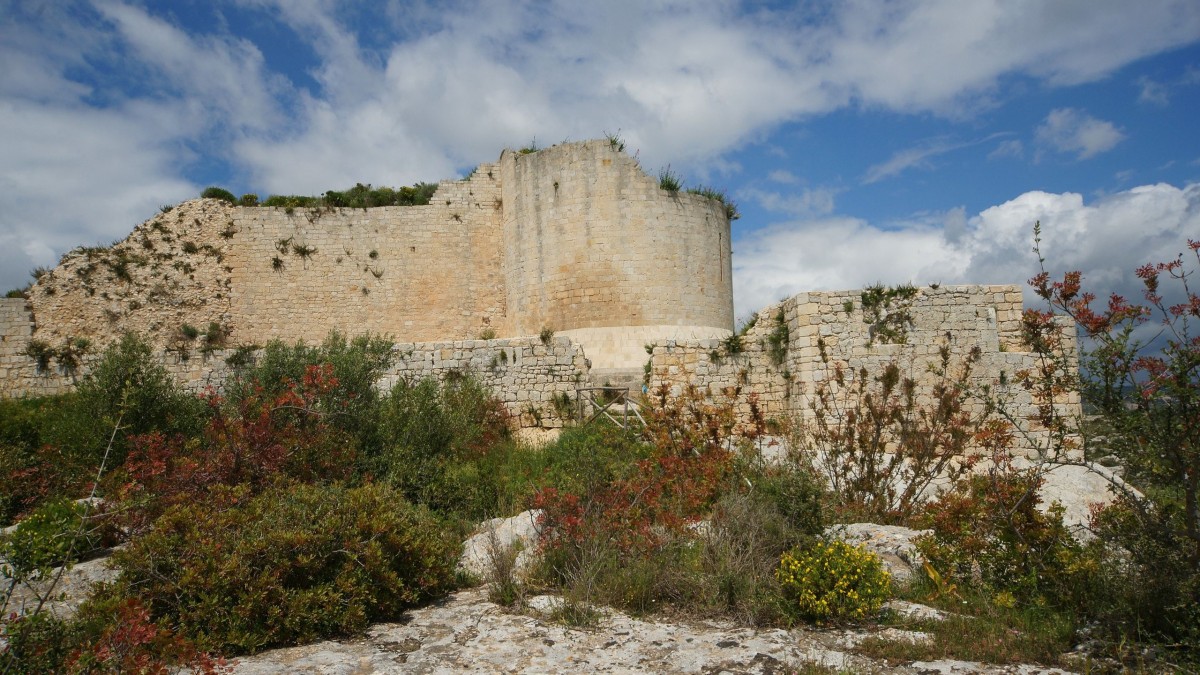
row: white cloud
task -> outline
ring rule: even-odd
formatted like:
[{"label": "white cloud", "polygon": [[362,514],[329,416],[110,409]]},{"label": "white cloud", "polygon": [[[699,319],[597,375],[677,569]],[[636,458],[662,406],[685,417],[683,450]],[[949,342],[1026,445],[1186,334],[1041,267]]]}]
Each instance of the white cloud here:
[{"label": "white cloud", "polygon": [[1030,191],[967,219],[962,209],[952,209],[940,217],[924,217],[902,229],[886,229],[859,219],[831,216],[780,223],[734,240],[734,284],[736,309],[740,316],[803,290],[855,289],[874,283],[1024,283],[1037,272],[1037,258],[1032,254],[1034,222],[1042,223],[1042,252],[1053,275],[1076,269],[1083,271],[1088,285],[1102,298],[1112,291],[1140,300],[1140,287],[1132,272],[1142,264],[1174,259],[1183,249],[1187,238],[1200,231],[1200,183],[1179,188],[1164,184],[1141,186],[1086,204],[1080,194]]},{"label": "white cloud", "polygon": [[799,178],[787,170],[773,170],[768,175],[768,179],[774,182],[785,184],[796,184],[800,182]]},{"label": "white cloud", "polygon": [[1169,104],[1169,97],[1168,88],[1165,84],[1155,81],[1148,77],[1143,76],[1137,81],[1140,88],[1138,102],[1152,104],[1160,106],[1165,106]]},{"label": "white cloud", "polygon": [[990,160],[1010,157],[1019,158],[1024,156],[1024,145],[1020,140],[1014,139],[1011,139],[1000,142],[997,146],[987,157]]},{"label": "white cloud", "polygon": [[1111,149],[1123,140],[1126,136],[1110,122],[1097,119],[1080,110],[1071,108],[1060,108],[1051,111],[1035,132],[1035,139],[1045,147],[1064,153],[1076,153],[1078,159],[1086,159]]},{"label": "white cloud", "polygon": [[887,178],[893,177],[911,168],[928,168],[932,165],[931,158],[948,152],[959,146],[938,142],[906,149],[898,152],[884,162],[869,167],[863,179],[863,184],[871,184]]},{"label": "white cloud", "polygon": [[781,212],[796,217],[819,216],[829,214],[834,210],[836,190],[829,188],[806,188],[797,193],[788,194],[751,188],[739,191],[738,196],[753,200],[768,211]]},{"label": "white cloud", "polygon": [[[1067,0],[1051,3],[868,0],[767,9],[723,0],[595,3],[474,0],[448,4],[391,2],[366,29],[343,18],[366,11],[336,0],[232,0],[207,6],[216,19],[229,2],[266,24],[280,20],[316,57],[311,80],[274,70],[253,23],[183,28],[170,12],[150,3],[75,0],[61,3],[7,4],[0,28],[0,148],[0,179],[12,190],[0,198],[0,239],[34,243],[21,250],[61,252],[72,245],[110,239],[151,213],[156,205],[192,193],[196,162],[225,168],[255,191],[311,192],[360,181],[397,184],[452,176],[457,169],[494,158],[501,146],[595,137],[606,129],[622,128],[629,148],[651,169],[670,162],[691,176],[738,170],[721,156],[731,149],[766,140],[781,125],[852,105],[960,116],[989,105],[1006,78],[1023,77],[1054,86],[1095,80],[1138,58],[1196,40],[1200,33],[1200,4],[1188,0],[1130,3],[1120,0]],[[1111,147],[1115,128],[1100,126],[1065,136],[1070,151],[1085,156]],[[876,179],[931,160],[927,147],[874,168]],[[4,260],[0,281],[15,284],[25,279]],[[63,185],[79,190],[62,200]]]}]

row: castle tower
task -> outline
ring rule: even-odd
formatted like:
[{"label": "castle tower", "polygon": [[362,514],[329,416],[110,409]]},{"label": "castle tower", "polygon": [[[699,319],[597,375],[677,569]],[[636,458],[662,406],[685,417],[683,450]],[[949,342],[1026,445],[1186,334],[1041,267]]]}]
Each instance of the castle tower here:
[{"label": "castle tower", "polygon": [[665,341],[728,336],[733,328],[730,227],[723,204],[700,195],[665,191],[629,156],[604,140],[565,144],[526,154],[505,150],[500,159],[503,211],[501,232],[508,335],[531,335],[547,327],[580,343],[592,362],[594,379],[602,382],[607,372],[636,371],[639,375],[647,357],[645,345]]}]

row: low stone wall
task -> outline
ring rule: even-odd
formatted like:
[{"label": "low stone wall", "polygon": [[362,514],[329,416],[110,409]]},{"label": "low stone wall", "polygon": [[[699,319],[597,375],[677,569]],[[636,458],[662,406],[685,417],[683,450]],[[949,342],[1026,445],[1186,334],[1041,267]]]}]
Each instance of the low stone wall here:
[{"label": "low stone wall", "polygon": [[[395,363],[380,379],[378,386],[389,389],[401,380],[415,381],[429,377],[443,379],[456,375],[471,375],[497,396],[521,427],[561,427],[563,423],[554,399],[571,398],[577,386],[590,386],[588,361],[579,345],[566,337],[554,337],[545,342],[536,337],[398,344],[394,347]],[[32,320],[23,299],[1,299],[0,304],[0,397],[41,396],[71,391],[99,356],[94,353],[85,356],[74,372],[67,372],[53,358],[43,370],[27,353],[32,331]],[[199,393],[211,387],[218,391],[236,369],[227,362],[236,350],[224,349],[207,353],[166,351],[157,352],[160,363],[189,391]]]},{"label": "low stone wall", "polygon": [[[692,385],[734,401],[742,424],[752,423],[754,408],[764,420],[802,423],[814,419],[813,395],[839,365],[852,379],[861,368],[873,378],[892,362],[918,384],[917,404],[930,405],[937,377],[931,370],[944,346],[951,352],[951,368],[961,367],[973,347],[980,347],[980,358],[973,366],[970,386],[1003,399],[1006,410],[1026,434],[1018,436],[1018,454],[1035,455],[1048,444],[1048,435],[1037,422],[1041,402],[1017,383],[1017,373],[1038,370],[1038,357],[1020,344],[1020,292],[1016,286],[961,286],[919,289],[909,298],[877,312],[863,306],[862,291],[803,293],[763,310],[755,325],[738,338],[660,341],[651,345],[647,389],[652,392],[665,385],[676,396]],[[397,344],[396,365],[381,379],[380,386],[389,387],[401,379],[444,378],[469,372],[498,396],[521,426],[563,426],[557,408],[581,386],[592,385],[592,366],[578,342],[561,334],[543,342],[537,337]],[[95,356],[86,357],[76,373],[68,373],[54,360],[42,371],[28,354],[32,319],[21,298],[0,301],[0,396],[42,395],[69,391]],[[209,354],[161,352],[162,364],[191,391],[220,386],[233,370],[225,361],[233,352],[222,349]],[[1077,416],[1081,410],[1078,392],[1064,392],[1050,402],[1063,415]],[[1068,353],[1075,355],[1074,327],[1063,323]],[[982,414],[986,402],[980,397],[967,402],[970,412]]]},{"label": "low stone wall", "polygon": [[[963,367],[971,350],[978,345],[981,358],[973,365],[969,383],[981,396],[968,398],[967,410],[976,415],[985,411],[984,388],[1004,402],[1005,408],[1024,433],[1015,440],[1017,454],[1034,455],[1048,447],[1049,435],[1038,422],[1040,401],[1016,382],[1019,371],[1037,371],[1039,360],[1020,341],[1021,294],[1018,286],[956,286],[916,289],[911,297],[877,311],[864,305],[863,291],[804,292],[760,312],[757,322],[731,347],[729,340],[669,341],[654,347],[649,363],[649,390],[665,385],[676,395],[689,385],[709,390],[714,396],[734,396],[741,421],[749,420],[752,400],[767,420],[806,422],[816,418],[812,405],[817,386],[831,378],[839,365],[852,381],[861,368],[874,378],[891,362],[917,383],[917,405],[930,405],[938,377],[930,368],[939,364],[941,348],[949,348],[951,369]],[[1081,403],[1077,392],[1064,392],[1051,402],[1062,415],[1078,417]],[[1074,325],[1061,324],[1072,369],[1077,365]]]}]

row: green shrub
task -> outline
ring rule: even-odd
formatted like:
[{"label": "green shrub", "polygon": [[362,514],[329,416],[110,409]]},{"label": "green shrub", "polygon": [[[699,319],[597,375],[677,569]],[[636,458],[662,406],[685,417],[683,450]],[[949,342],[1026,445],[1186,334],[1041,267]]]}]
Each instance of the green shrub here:
[{"label": "green shrub", "polygon": [[778,513],[795,536],[808,537],[820,534],[825,528],[824,504],[826,496],[821,479],[809,470],[791,463],[786,463],[776,466],[766,466],[746,476],[746,480],[750,481],[757,499],[768,503],[771,509]]},{"label": "green shrub", "polygon": [[1046,604],[1073,610],[1086,605],[1097,591],[1101,566],[1097,551],[1086,549],[1077,543],[1063,523],[1061,507],[1053,507],[1045,513],[1038,509],[1040,477],[1033,471],[1015,471],[1003,465],[989,475],[973,475],[957,482],[951,489],[929,504],[920,518],[920,525],[933,529],[933,535],[917,539],[918,549],[938,575],[961,586],[975,588],[990,596],[1005,594],[1020,603]]},{"label": "green shrub", "polygon": [[[374,188],[369,184],[359,184],[346,190],[327,190],[321,197],[292,195],[271,195],[260,205],[270,207],[282,207],[286,209],[305,208],[366,208],[384,206],[400,206],[427,205],[437,189],[437,184],[420,182],[413,185],[396,188],[384,187]],[[250,207],[254,204],[243,204]]]},{"label": "green shrub", "polygon": [[776,573],[788,610],[796,616],[819,621],[862,620],[876,613],[890,594],[890,577],[877,556],[861,547],[854,547],[841,541],[817,542],[809,548],[798,548],[783,555]]},{"label": "green shrub", "polygon": [[239,201],[239,205],[246,207],[250,207],[257,206],[259,201],[258,195],[254,193],[245,193]]},{"label": "green shrub", "polygon": [[76,406],[76,395],[72,393],[48,397],[0,400],[0,524],[6,524],[19,514],[27,512],[43,501],[59,496],[68,497],[81,497],[85,470],[69,462],[54,448],[48,444],[49,440],[62,432],[61,424],[67,417],[67,411]]},{"label": "green shrub", "polygon": [[[227,398],[233,406],[250,397],[273,399],[287,392],[293,384],[303,382],[309,366],[333,365],[334,386],[317,400],[317,412],[330,415],[329,422],[333,427],[350,435],[361,453],[368,457],[378,453],[380,444],[376,419],[380,398],[374,384],[394,360],[391,341],[381,337],[365,335],[349,340],[335,330],[319,346],[309,346],[299,343],[289,346],[278,340],[267,344],[253,366],[239,370],[235,378],[227,384]],[[249,365],[249,354],[240,352],[230,357],[242,367]]]},{"label": "green shrub", "polygon": [[35,579],[45,576],[51,568],[75,561],[98,548],[101,539],[97,528],[84,523],[85,506],[64,498],[60,498],[41,505],[20,522],[16,529],[0,542],[0,556],[6,560],[6,573],[11,578],[19,580]]},{"label": "green shrub", "polygon": [[117,342],[109,346],[79,385],[72,405],[65,408],[63,417],[45,440],[67,455],[77,457],[80,463],[95,471],[119,418],[122,430],[116,436],[108,466],[115,467],[122,463],[128,447],[127,437],[157,431],[167,434],[198,435],[204,424],[206,414],[204,402],[183,391],[175,380],[154,357],[150,346],[132,334],[126,334]]},{"label": "green shrub", "polygon": [[396,486],[411,500],[442,512],[457,514],[469,520],[490,516],[498,503],[499,477],[492,464],[501,457],[488,457],[498,451],[497,446],[508,437],[507,414],[501,404],[477,382],[469,378],[459,378],[442,383],[429,379],[414,383],[400,381],[382,402],[379,419],[382,448],[368,466],[368,472]]},{"label": "green shrub", "polygon": [[352,634],[364,629],[370,622],[397,618],[402,610],[449,590],[458,548],[426,510],[409,505],[395,490],[377,483],[358,488],[280,484],[252,499],[245,488],[216,488],[207,499],[167,511],[152,531],[115,556],[124,591],[152,609],[155,621],[166,622],[202,647],[228,654],[256,652],[266,648]]},{"label": "green shrub", "polygon": [[214,186],[210,186],[201,193],[202,198],[218,199],[233,204],[237,204],[237,199],[229,190]]},{"label": "green shrub", "polygon": [[695,583],[702,589],[697,598],[706,612],[732,616],[754,625],[778,623],[782,618],[780,610],[782,603],[774,574],[782,554],[795,546],[808,544],[819,531],[812,522],[800,523],[780,509],[779,501],[759,490],[747,492],[729,492],[722,496],[714,506],[708,528],[700,535],[701,553]]},{"label": "green shrub", "polygon": [[71,653],[76,649],[78,639],[67,622],[49,612],[42,612],[36,615],[12,616],[0,616],[0,637],[6,645],[0,651],[0,672],[18,675],[33,674],[37,675],[68,672],[66,665]]}]

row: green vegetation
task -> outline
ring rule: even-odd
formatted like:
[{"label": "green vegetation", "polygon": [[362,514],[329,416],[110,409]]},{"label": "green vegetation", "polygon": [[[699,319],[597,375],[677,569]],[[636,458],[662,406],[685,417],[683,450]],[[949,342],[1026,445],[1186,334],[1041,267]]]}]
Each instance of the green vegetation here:
[{"label": "green vegetation", "polygon": [[786,358],[789,346],[790,334],[784,310],[781,306],[773,320],[774,326],[766,338],[767,353],[774,366],[781,366]]},{"label": "green vegetation", "polygon": [[[113,558],[123,577],[100,591],[71,619],[3,614],[0,666],[10,672],[133,671],[188,664],[202,671],[218,656],[354,633],[452,589],[457,545],[478,521],[539,507],[542,538],[532,578],[514,573],[515,550],[501,551],[487,580],[494,600],[517,606],[533,592],[564,596],[560,619],[582,625],[598,621],[593,605],[700,619],[721,618],[752,625],[789,626],[804,622],[881,622],[933,635],[918,645],[872,637],[854,649],[887,659],[951,658],[1064,666],[1062,654],[1081,641],[1114,666],[1190,671],[1200,662],[1200,536],[1197,532],[1198,343],[1189,331],[1200,313],[1182,259],[1140,269],[1149,310],[1118,299],[1096,311],[1076,274],[1056,283],[1039,274],[1033,285],[1053,309],[1072,315],[1093,343],[1083,384],[1064,365],[1062,332],[1050,312],[1027,312],[1025,342],[1044,358],[1039,370],[1014,374],[1015,385],[1044,397],[1080,386],[1101,418],[1082,430],[1045,405],[1038,423],[1050,433],[1042,454],[1054,460],[1077,448],[1076,433],[1103,432],[1142,493],[1124,492],[1113,506],[1095,512],[1088,544],[1072,539],[1059,508],[1038,508],[1039,471],[1004,461],[1021,430],[1004,421],[1007,401],[970,383],[979,354],[943,345],[931,364],[896,362],[875,371],[846,371],[818,344],[828,374],[811,391],[813,423],[764,419],[754,395],[660,388],[643,398],[646,427],[640,431],[602,424],[568,428],[551,445],[534,450],[511,437],[507,409],[468,375],[374,387],[395,356],[388,340],[332,335],[319,346],[269,344],[252,360],[249,345],[237,351],[237,374],[221,394],[185,395],[153,360],[148,347],[129,335],[104,352],[73,394],[0,402],[0,524],[21,523],[0,545],[15,583],[27,583],[119,536],[127,546]],[[918,546],[927,564],[907,586],[891,585],[873,555],[822,537],[826,523],[865,520],[930,528]],[[954,612],[944,623],[903,619],[879,608],[892,593]],[[911,291],[878,289],[863,295],[864,314],[882,321],[901,312]],[[767,429],[792,437],[791,450],[776,463],[764,463],[760,450]],[[1152,352],[1134,341],[1134,329],[1153,315],[1161,321],[1166,341]],[[916,367],[929,367],[937,383],[923,396],[906,374]],[[74,500],[90,495],[94,486],[106,506],[87,518]],[[939,474],[950,480],[936,500],[918,498]],[[1162,300],[1168,280],[1181,285],[1180,302]],[[779,313],[767,338],[787,344]],[[220,343],[217,324],[204,332],[205,343]]]},{"label": "green vegetation", "polygon": [[677,194],[683,188],[683,182],[679,175],[671,171],[670,165],[659,171],[659,188],[673,195]]},{"label": "green vegetation", "polygon": [[216,186],[212,186],[205,189],[201,194],[202,198],[216,199],[224,201],[230,204],[237,204],[237,198],[228,190]]},{"label": "green vegetation", "polygon": [[64,498],[58,498],[44,503],[22,520],[15,531],[0,541],[0,556],[5,560],[7,576],[16,580],[41,579],[48,577],[52,568],[77,560],[96,549],[102,540],[98,529],[85,521],[85,507]]},{"label": "green vegetation", "polygon": [[353,187],[342,191],[328,190],[321,196],[272,195],[262,202],[256,201],[256,205],[268,207],[281,207],[285,209],[306,208],[366,208],[384,206],[404,206],[427,205],[437,188],[436,183],[417,183],[411,186],[397,188],[385,187],[374,188],[369,184],[358,183]]},{"label": "green vegetation", "polygon": [[204,649],[228,654],[251,653],[276,645],[300,643],[331,636],[348,635],[366,628],[369,622],[395,617],[405,608],[441,594],[451,587],[458,543],[450,539],[428,511],[410,505],[385,484],[352,488],[341,485],[290,485],[283,482],[251,498],[246,487],[216,487],[199,502],[175,506],[160,517],[151,532],[135,540],[115,558],[123,577],[115,593],[134,595],[144,604],[155,608],[155,617]]},{"label": "green vegetation", "polygon": [[727,219],[731,222],[740,218],[740,213],[738,209],[737,204],[730,199],[725,191],[706,186],[697,186],[686,189],[689,194],[696,194],[719,202],[724,208]]},{"label": "green vegetation", "polygon": [[894,287],[886,287],[878,283],[861,292],[861,302],[864,323],[869,324],[870,342],[878,341],[884,344],[904,344],[907,340],[907,332],[912,319],[909,309],[919,290],[914,286],[907,284]]},{"label": "green vegetation", "polygon": [[618,131],[614,133],[604,132],[605,139],[608,141],[610,148],[618,152],[623,152],[625,149],[625,143],[620,134],[619,128]]},{"label": "green vegetation", "polygon": [[853,547],[839,540],[789,551],[782,556],[776,575],[789,611],[800,618],[817,621],[842,620],[862,620],[874,616],[891,593],[891,581],[878,556],[860,547]]}]

